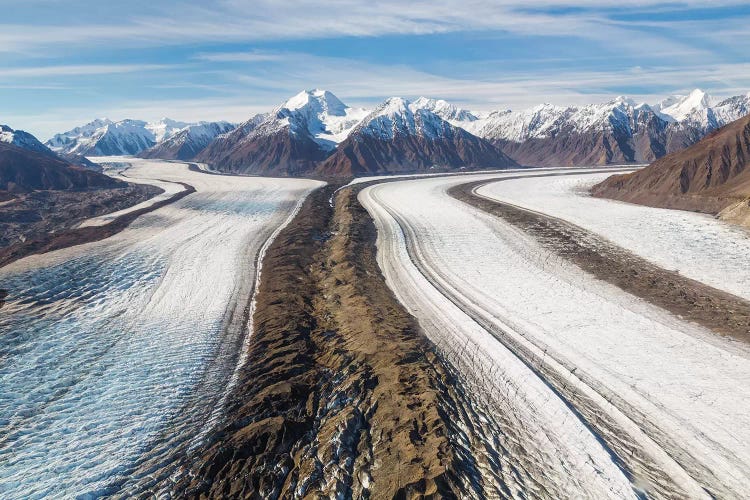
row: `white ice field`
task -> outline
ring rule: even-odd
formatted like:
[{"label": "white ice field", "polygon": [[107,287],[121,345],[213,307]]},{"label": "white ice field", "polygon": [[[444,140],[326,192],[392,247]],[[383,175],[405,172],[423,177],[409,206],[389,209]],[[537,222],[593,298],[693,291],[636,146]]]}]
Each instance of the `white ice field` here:
[{"label": "white ice field", "polygon": [[685,276],[750,300],[750,266],[747,259],[750,254],[750,231],[718,220],[709,215],[675,210],[660,209],[596,198],[587,195],[588,188],[608,177],[608,173],[513,179],[489,184],[478,189],[477,194],[559,217],[600,235],[620,246],[669,270],[676,270]]},{"label": "white ice field", "polygon": [[[535,478],[542,478],[545,490],[557,497],[632,497],[638,490],[697,497],[742,498],[750,481],[750,351],[742,345],[726,341],[697,326],[685,322],[587,274],[550,254],[518,229],[446,195],[447,188],[460,183],[519,175],[518,173],[418,179],[383,183],[366,188],[359,197],[374,217],[379,230],[379,262],[392,289],[440,349],[473,383],[477,396],[490,400],[489,418],[499,415],[516,415],[521,429],[502,437],[528,449],[527,464],[506,455],[504,482],[513,486],[513,496],[521,497]],[[532,203],[534,208],[573,221],[609,237],[611,225],[644,242],[625,246],[638,253],[649,251],[653,234],[678,224],[673,220],[692,217],[711,237],[689,239],[691,246],[703,241],[718,248],[714,238],[727,238],[726,247],[742,244],[743,235],[706,216],[644,208],[632,223],[627,204],[581,198],[580,203],[600,203],[595,210],[580,216],[573,194],[561,195],[552,177],[500,182],[480,191],[504,199],[511,192],[514,204]],[[748,272],[732,260],[737,267],[712,272],[735,276]],[[738,277],[734,288],[739,296],[748,292]],[[653,226],[653,232],[635,222],[645,216]],[[612,459],[611,450],[626,458],[624,466]],[[671,233],[671,244],[677,246],[684,233]],[[561,176],[560,185],[572,183]],[[599,216],[607,222],[590,222]]]},{"label": "white ice field", "polygon": [[321,183],[309,180],[219,176],[190,171],[186,164],[115,158],[123,175],[144,182],[155,180],[172,192],[183,189],[176,181],[193,185],[198,192],[137,219],[130,227],[108,239],[20,260],[0,270],[0,280],[11,296],[0,317],[0,498],[67,498],[85,495],[99,496],[114,492],[127,481],[149,480],[137,475],[144,462],[163,465],[177,449],[194,444],[218,416],[228,380],[232,380],[243,340],[242,312],[255,284],[256,262],[265,243],[292,215],[305,195]]}]

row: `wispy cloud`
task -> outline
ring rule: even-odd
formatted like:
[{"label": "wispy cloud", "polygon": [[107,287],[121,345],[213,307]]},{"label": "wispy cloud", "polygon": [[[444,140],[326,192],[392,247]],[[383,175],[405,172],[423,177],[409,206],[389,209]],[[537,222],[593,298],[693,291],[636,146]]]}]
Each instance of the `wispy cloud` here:
[{"label": "wispy cloud", "polygon": [[[67,9],[82,11],[83,22],[39,25],[12,21],[12,14],[0,27],[0,51],[28,51],[31,47],[58,44],[78,45],[98,41],[117,41],[131,45],[176,44],[213,41],[251,41],[358,36],[378,36],[392,34],[428,34],[467,31],[497,30],[520,35],[574,36],[584,38],[609,39],[610,43],[624,42],[610,30],[626,28],[627,22],[612,23],[611,13],[621,11],[635,11],[669,7],[684,9],[705,7],[705,3],[689,0],[677,2],[638,0],[623,5],[621,1],[557,0],[504,1],[480,0],[444,0],[404,2],[399,0],[364,2],[357,0],[338,0],[324,3],[305,0],[292,0],[281,2],[274,0],[221,0],[206,6],[201,2],[141,2],[138,9],[129,9],[130,14],[119,10],[95,23],[85,17],[85,10],[92,2],[85,0],[74,0],[65,4]],[[742,5],[746,2],[733,0],[712,1],[713,6]]]},{"label": "wispy cloud", "polygon": [[167,69],[174,69],[175,65],[141,64],[134,65],[67,65],[9,68],[0,68],[0,79],[21,78],[37,78],[53,76],[85,76],[111,74],[153,71]]},{"label": "wispy cloud", "polygon": [[[0,111],[3,120],[45,135],[94,116],[156,118],[167,114],[182,119],[225,119],[240,121],[259,110],[266,110],[302,88],[327,87],[352,104],[371,105],[389,95],[442,97],[475,109],[523,107],[545,101],[568,105],[607,99],[623,92],[651,102],[669,93],[699,86],[722,96],[750,90],[750,60],[745,47],[750,43],[750,11],[745,0],[716,0],[709,5],[698,0],[525,0],[422,0],[334,1],[294,0],[216,0],[128,0],[129,9],[103,9],[101,0],[67,0],[63,9],[56,0],[26,0],[4,10],[0,28]],[[413,52],[409,41],[442,38],[452,40],[458,47]],[[371,49],[369,54],[358,54],[346,48],[352,41]]]},{"label": "wispy cloud", "polygon": [[283,54],[276,53],[253,51],[247,52],[236,52],[214,53],[203,53],[195,55],[194,59],[203,61],[216,62],[246,62],[250,63],[255,62],[260,62],[277,61],[284,58]]}]

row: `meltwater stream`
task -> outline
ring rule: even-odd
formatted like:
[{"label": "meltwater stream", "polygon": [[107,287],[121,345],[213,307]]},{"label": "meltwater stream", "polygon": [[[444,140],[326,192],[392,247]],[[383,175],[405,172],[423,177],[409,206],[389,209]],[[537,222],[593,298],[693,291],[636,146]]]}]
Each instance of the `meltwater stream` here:
[{"label": "meltwater stream", "polygon": [[198,192],[174,204],[139,218],[130,228],[107,240],[28,258],[0,270],[0,285],[9,291],[9,300],[0,312],[0,497],[5,499],[45,497],[95,497],[127,493],[139,476],[150,477],[174,460],[176,452],[194,443],[214,412],[239,357],[243,334],[242,313],[250,296],[258,250],[314,183],[273,179],[236,179],[190,172],[182,165],[142,162],[136,170],[142,177],[173,178],[195,185]]}]

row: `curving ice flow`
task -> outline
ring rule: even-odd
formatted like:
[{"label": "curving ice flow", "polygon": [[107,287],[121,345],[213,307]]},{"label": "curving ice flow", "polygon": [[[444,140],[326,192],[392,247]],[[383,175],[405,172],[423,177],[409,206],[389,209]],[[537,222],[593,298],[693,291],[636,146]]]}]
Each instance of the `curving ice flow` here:
[{"label": "curving ice flow", "polygon": [[304,197],[321,183],[303,180],[219,176],[190,171],[185,164],[129,159],[128,177],[143,180],[158,179],[166,183],[183,182],[194,186],[197,192],[137,219],[129,228],[105,240],[26,258],[0,269],[0,282],[11,294],[0,314],[0,497],[5,499],[39,497],[61,498],[124,494],[155,478],[210,425],[236,367],[245,333],[244,314],[254,287],[257,254],[276,229],[285,223]]},{"label": "curving ice flow", "polygon": [[669,270],[678,270],[682,275],[750,300],[750,267],[747,262],[750,248],[750,232],[707,215],[691,212],[653,208],[591,197],[586,193],[591,186],[607,178],[608,174],[583,175],[514,179],[488,184],[476,190],[479,195],[531,209],[564,219],[606,238],[618,245]]},{"label": "curving ice flow", "polygon": [[750,388],[750,350],[676,318],[580,271],[577,267],[553,256],[520,230],[449,196],[446,189],[460,183],[518,175],[501,173],[492,175],[418,179],[378,184],[364,189],[359,196],[378,226],[378,260],[390,287],[472,389],[476,399],[494,409],[486,418],[508,418],[498,444],[512,451],[492,468],[510,492],[504,491],[503,496],[521,497],[521,491],[537,493],[530,496],[607,498],[632,496],[641,490],[655,496],[702,497],[742,497],[750,480]]}]

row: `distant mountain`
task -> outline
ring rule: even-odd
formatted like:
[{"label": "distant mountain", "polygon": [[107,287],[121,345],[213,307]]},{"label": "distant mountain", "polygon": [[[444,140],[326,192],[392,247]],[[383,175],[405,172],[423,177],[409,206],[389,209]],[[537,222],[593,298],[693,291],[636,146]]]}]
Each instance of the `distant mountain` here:
[{"label": "distant mountain", "polygon": [[718,103],[702,91],[696,90],[686,96],[673,96],[652,107],[644,103],[638,104],[624,96],[602,104],[595,104],[579,107],[563,107],[545,104],[521,111],[495,111],[477,120],[467,120],[454,123],[477,135],[490,141],[520,163],[533,166],[572,166],[629,163],[648,163],[671,152],[678,151],[693,144],[712,131],[750,112],[750,96],[737,96]]},{"label": "distant mountain", "polygon": [[647,104],[638,104],[623,96],[606,103],[579,107],[562,107],[545,104],[520,112],[505,111],[492,113],[485,118],[463,125],[466,129],[490,141],[520,163],[533,166],[564,166],[593,165],[636,162],[648,162],[666,154],[667,124]]},{"label": "distant mountain", "polygon": [[72,154],[90,156],[101,156],[134,155],[153,146],[160,141],[168,139],[180,130],[189,125],[188,123],[174,121],[166,118],[154,123],[128,119],[117,122],[113,122],[107,118],[95,120],[81,127],[56,135],[46,143],[49,148],[62,155]]},{"label": "distant mountain", "polygon": [[228,134],[236,129],[236,125],[221,121],[223,122],[200,122],[196,124],[186,126],[168,138],[158,143],[154,146],[137,154],[143,158],[155,158],[173,160],[188,160],[192,159],[220,135]]},{"label": "distant mountain", "polygon": [[194,160],[208,163],[221,170],[262,175],[301,175],[313,171],[317,163],[325,159],[341,140],[345,139],[350,131],[365,115],[367,111],[347,106],[330,92],[316,89],[299,93],[268,114],[254,117],[231,133],[219,137],[197,156]]},{"label": "distant mountain", "polygon": [[750,222],[750,134],[750,116],[746,116],[717,130],[699,142],[684,150],[664,157],[642,170],[629,174],[613,176],[594,187],[592,193],[597,196],[660,207],[699,211],[714,214],[721,213],[729,218],[740,219]]},{"label": "distant mountain", "polygon": [[431,170],[441,171],[462,168],[504,168],[516,166],[516,163],[491,144],[446,121],[433,111],[447,112],[447,116],[456,116],[455,111],[443,106],[435,106],[435,101],[421,99],[411,103],[404,99],[395,97],[387,100],[361,121],[336,149],[335,153],[318,167],[317,171],[320,175],[337,176],[372,174],[385,174]]},{"label": "distant mountain", "polygon": [[154,136],[154,140],[157,144],[172,137],[177,133],[187,127],[196,124],[173,120],[165,117],[158,121],[146,123],[145,128],[151,132]]},{"label": "distant mountain", "polygon": [[[470,134],[466,136],[454,131],[437,141],[423,140],[429,136],[409,128],[387,140],[380,136],[378,146],[370,139],[368,147],[361,144],[368,132],[361,124],[372,116],[369,110],[347,106],[329,91],[315,89],[297,94],[269,113],[257,115],[231,131],[225,122],[189,124],[168,119],[153,123],[135,120],[111,121],[103,118],[54,137],[46,144],[57,153],[74,162],[83,155],[139,155],[152,158],[191,160],[207,163],[220,170],[257,175],[304,175],[320,170],[323,161],[329,171],[381,171],[432,168],[465,168],[483,162],[487,168],[510,160],[529,166],[575,166],[650,162],[694,144],[714,130],[750,113],[750,94],[732,97],[718,102],[698,88],[687,95],[672,96],[652,106],[622,96],[604,103],[569,107],[543,104],[521,111],[501,110],[488,113],[474,113],[443,100],[420,97],[404,104],[409,113],[394,120],[424,120],[425,130],[431,128],[433,116]],[[356,129],[358,142],[349,139]],[[420,147],[433,149],[418,153]],[[404,142],[403,137],[417,138]],[[386,119],[381,117],[370,125]]]},{"label": "distant mountain", "polygon": [[96,172],[75,166],[53,155],[23,148],[7,142],[0,142],[0,190],[16,193],[20,193],[35,190],[70,190],[94,188],[122,187],[126,184]]},{"label": "distant mountain", "polygon": [[479,118],[472,112],[458,107],[444,100],[419,97],[411,103],[411,106],[418,109],[424,109],[430,111],[445,120],[452,123],[464,123],[477,121]]},{"label": "distant mountain", "polygon": [[0,125],[0,143],[11,144],[27,150],[34,151],[49,156],[54,156],[54,153],[47,147],[39,141],[36,137],[29,133],[21,130],[15,130],[7,125]]},{"label": "distant mountain", "polygon": [[43,144],[34,136],[27,132],[19,130],[14,130],[10,127],[6,125],[0,125],[0,142],[15,145],[24,149],[55,158],[60,158],[66,162],[92,170],[100,172],[102,167],[88,160],[82,156],[74,154],[57,154]]}]

